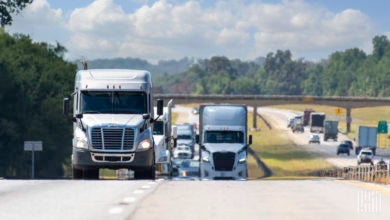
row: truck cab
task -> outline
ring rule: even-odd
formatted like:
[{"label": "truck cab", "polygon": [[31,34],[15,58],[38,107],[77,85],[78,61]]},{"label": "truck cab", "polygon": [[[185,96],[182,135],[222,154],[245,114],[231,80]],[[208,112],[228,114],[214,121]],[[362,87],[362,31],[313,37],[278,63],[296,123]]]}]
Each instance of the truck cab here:
[{"label": "truck cab", "polygon": [[[247,150],[248,146],[247,141],[247,110],[246,106],[240,105],[201,105],[200,108],[199,138],[200,152],[200,169],[201,179],[247,179]],[[249,144],[251,144],[251,137],[249,137]]]},{"label": "truck cab", "polygon": [[[154,179],[156,159],[155,144],[153,140],[153,129],[152,125],[154,116],[151,75],[148,71],[142,70],[116,69],[92,69],[90,70],[81,70],[76,73],[74,91],[70,97],[73,101],[73,113],[71,117],[73,124],[72,155],[71,159],[74,179],[98,179],[100,168],[119,169],[125,168],[133,170],[135,179]],[[64,98],[64,114],[69,115],[70,98]],[[163,104],[161,99],[158,103],[158,114],[162,114],[162,108]]]}]

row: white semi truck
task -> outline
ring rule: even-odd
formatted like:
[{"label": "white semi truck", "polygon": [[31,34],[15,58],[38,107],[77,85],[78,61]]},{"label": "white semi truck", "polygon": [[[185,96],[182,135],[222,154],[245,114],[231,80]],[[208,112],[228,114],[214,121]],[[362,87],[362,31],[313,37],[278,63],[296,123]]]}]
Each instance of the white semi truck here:
[{"label": "white semi truck", "polygon": [[[160,149],[157,149],[153,140],[153,130],[154,114],[151,75],[148,71],[140,70],[116,69],[84,69],[76,73],[74,91],[70,98],[64,98],[64,115],[70,115],[70,99],[73,98],[73,113],[72,117],[73,125],[72,155],[71,160],[74,179],[99,179],[99,168],[120,169],[133,169],[135,179],[155,179],[156,162],[160,160],[157,156]],[[157,114],[161,115],[163,111],[163,100],[157,100]]]},{"label": "white semi truck", "polygon": [[201,179],[247,179],[247,155],[248,141],[250,146],[252,141],[252,137],[247,138],[247,107],[243,105],[230,105],[226,104],[222,105],[210,105],[200,105],[199,124],[200,165],[200,171]]},{"label": "white semi truck", "polygon": [[[172,131],[172,112],[173,100],[170,100],[167,105],[163,110],[163,114],[156,119],[153,124],[153,136],[156,149],[156,157],[159,158],[157,162],[157,171],[162,175],[166,175],[170,176],[172,172],[172,162],[171,162],[173,142]],[[157,110],[157,108],[154,109]]]}]

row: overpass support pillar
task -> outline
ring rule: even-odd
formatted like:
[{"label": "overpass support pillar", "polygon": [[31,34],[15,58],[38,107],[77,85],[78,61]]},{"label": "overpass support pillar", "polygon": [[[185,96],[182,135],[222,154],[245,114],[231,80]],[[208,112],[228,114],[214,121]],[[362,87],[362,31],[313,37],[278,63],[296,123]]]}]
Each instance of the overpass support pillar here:
[{"label": "overpass support pillar", "polygon": [[253,109],[253,128],[255,128],[256,130],[257,126],[257,106],[254,106]]},{"label": "overpass support pillar", "polygon": [[346,129],[347,131],[345,132],[349,133],[351,130],[351,124],[352,120],[351,113],[351,107],[346,107]]}]

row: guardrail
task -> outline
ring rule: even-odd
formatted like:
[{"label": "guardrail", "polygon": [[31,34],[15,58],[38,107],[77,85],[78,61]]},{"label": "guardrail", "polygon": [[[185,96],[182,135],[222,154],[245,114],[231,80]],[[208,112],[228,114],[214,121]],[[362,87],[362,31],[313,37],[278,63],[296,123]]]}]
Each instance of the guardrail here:
[{"label": "guardrail", "polygon": [[353,167],[347,167],[338,169],[328,170],[323,170],[319,172],[320,177],[328,177],[341,178],[349,180],[356,180],[368,182],[373,182],[377,183],[390,184],[390,174],[389,165],[387,162],[386,165],[372,165],[368,166],[364,165]]}]

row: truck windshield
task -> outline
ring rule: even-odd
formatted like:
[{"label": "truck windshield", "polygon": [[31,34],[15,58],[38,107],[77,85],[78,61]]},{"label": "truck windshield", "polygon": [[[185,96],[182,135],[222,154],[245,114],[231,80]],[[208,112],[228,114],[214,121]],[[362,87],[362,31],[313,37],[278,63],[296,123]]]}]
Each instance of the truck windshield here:
[{"label": "truck windshield", "polygon": [[82,113],[95,113],[118,114],[140,114],[147,113],[147,95],[142,92],[116,91],[81,91],[81,109]]},{"label": "truck windshield", "polygon": [[244,139],[243,132],[239,131],[206,131],[205,138],[205,142],[208,143],[243,143],[244,141]]},{"label": "truck windshield", "polygon": [[155,121],[153,125],[153,134],[156,135],[163,135],[164,133],[164,125],[163,121]]},{"label": "truck windshield", "polygon": [[178,135],[177,138],[178,139],[192,139],[192,136],[191,135],[187,135],[181,134],[182,135]]}]

